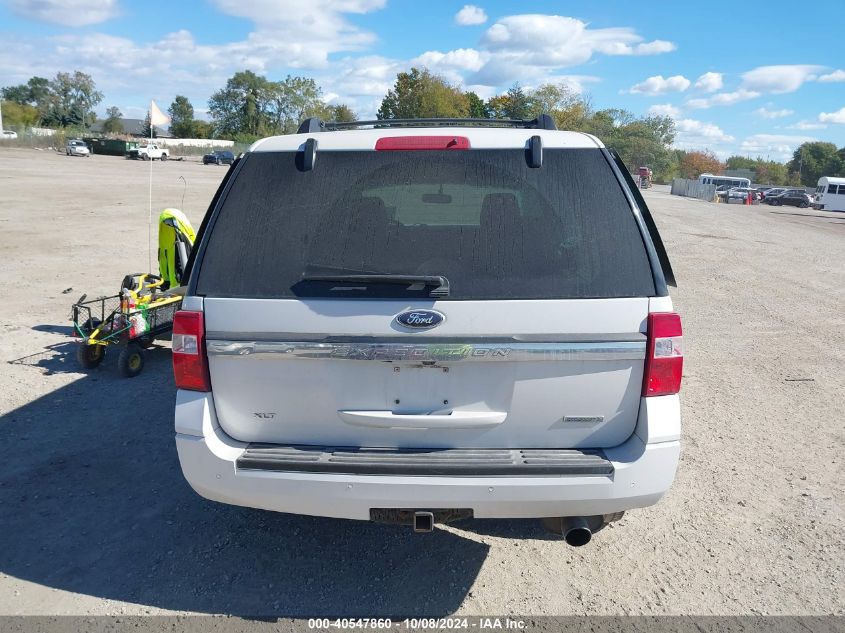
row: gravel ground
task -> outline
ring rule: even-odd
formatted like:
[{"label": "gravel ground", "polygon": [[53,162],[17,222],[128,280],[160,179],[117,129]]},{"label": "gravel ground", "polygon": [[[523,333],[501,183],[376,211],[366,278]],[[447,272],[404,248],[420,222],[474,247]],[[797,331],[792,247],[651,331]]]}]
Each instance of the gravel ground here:
[{"label": "gravel ground", "polygon": [[[147,269],[147,164],[110,157],[74,158],[29,150],[0,150],[0,250],[5,256],[0,285],[0,521],[0,614],[136,614],[178,612],[296,615],[595,614],[845,614],[845,554],[843,470],[843,410],[845,399],[845,215],[788,208],[728,206],[671,197],[659,186],[646,193],[669,250],[681,286],[672,294],[684,318],[687,360],[683,400],[683,456],[675,486],[657,507],[631,512],[583,548],[571,549],[530,521],[469,521],[419,536],[406,529],[355,522],[283,515],[213,504],[194,495],[181,476],[173,443],[172,412],[174,397],[167,349],[152,351],[143,375],[131,381],[118,377],[113,356],[89,375],[77,371],[68,322],[69,305],[81,294],[115,292],[124,273]],[[225,169],[173,161],[155,165],[154,208],[182,207],[197,226]]]}]

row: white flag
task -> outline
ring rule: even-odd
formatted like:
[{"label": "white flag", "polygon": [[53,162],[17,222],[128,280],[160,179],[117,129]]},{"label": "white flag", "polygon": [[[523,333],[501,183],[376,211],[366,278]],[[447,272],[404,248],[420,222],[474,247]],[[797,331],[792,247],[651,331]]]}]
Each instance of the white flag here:
[{"label": "white flag", "polygon": [[150,120],[152,126],[165,126],[170,124],[171,119],[160,110],[153,100],[151,100],[150,107]]}]

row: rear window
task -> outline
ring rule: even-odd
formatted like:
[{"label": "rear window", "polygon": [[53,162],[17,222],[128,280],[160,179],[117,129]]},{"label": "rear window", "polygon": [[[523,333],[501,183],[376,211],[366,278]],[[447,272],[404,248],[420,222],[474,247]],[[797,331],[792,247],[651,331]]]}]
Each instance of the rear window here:
[{"label": "rear window", "polygon": [[335,298],[413,298],[427,296],[430,289],[417,285],[335,283],[302,280],[306,274],[382,274],[445,276],[451,292],[444,300],[531,299],[652,296],[656,292],[645,246],[629,203],[601,151],[596,149],[545,150],[542,168],[528,168],[523,150],[319,152],[313,171],[298,170],[295,152],[248,154],[211,226],[197,272],[195,292],[203,296],[257,298],[328,297]]}]

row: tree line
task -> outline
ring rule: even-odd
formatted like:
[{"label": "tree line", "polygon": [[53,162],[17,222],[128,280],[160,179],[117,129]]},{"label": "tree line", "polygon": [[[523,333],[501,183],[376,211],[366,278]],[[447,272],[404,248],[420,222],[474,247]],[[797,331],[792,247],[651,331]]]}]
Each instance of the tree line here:
[{"label": "tree line", "polygon": [[784,163],[764,159],[759,156],[754,158],[738,155],[729,156],[724,162],[718,159],[714,153],[708,150],[694,151],[674,150],[677,177],[696,179],[702,173],[720,174],[727,170],[747,169],[753,172],[753,182],[760,184],[815,187],[819,179],[824,176],[845,177],[845,147],[837,148],[834,143],[814,141],[801,144],[793,153],[792,159]]},{"label": "tree line", "polygon": [[[837,149],[833,143],[803,143],[788,163],[732,156],[722,163],[711,151],[688,151],[672,148],[675,137],[675,123],[669,116],[637,116],[623,109],[596,109],[589,98],[560,83],[547,83],[528,90],[517,83],[503,93],[484,100],[473,91],[465,91],[422,66],[398,73],[394,84],[384,96],[376,113],[377,119],[410,118],[486,118],[531,119],[542,113],[550,114],[558,128],[593,134],[618,152],[631,171],[640,166],[650,166],[659,182],[676,177],[696,178],[702,173],[720,173],[727,169],[753,169],[757,183],[814,185],[821,175],[842,175],[845,170],[845,148]],[[357,115],[346,103],[327,104],[320,86],[311,78],[290,75],[277,82],[248,70],[236,72],[207,102],[210,121],[195,118],[195,109],[188,98],[178,94],[168,108],[172,135],[184,138],[225,138],[248,143],[267,135],[295,133],[301,120],[309,117],[348,122],[359,120]],[[34,76],[25,84],[2,88],[4,122],[11,127],[35,126],[88,128],[97,120],[94,110],[104,99],[90,75],[78,71],[58,74],[52,80]],[[104,134],[122,132],[120,109],[111,105],[102,121]],[[152,131],[148,115],[142,133],[148,137]]]},{"label": "tree line", "polygon": [[52,80],[36,76],[29,79],[27,83],[3,88],[1,92],[4,103],[3,116],[7,124],[23,127],[41,125],[47,127],[69,127],[76,126],[87,128],[96,121],[96,114],[94,110],[103,100],[103,94],[96,89],[95,83],[91,76],[79,71],[71,73],[59,72]]},{"label": "tree line", "polygon": [[454,117],[520,119],[532,119],[543,113],[551,115],[558,129],[588,132],[597,136],[608,146],[616,150],[630,169],[648,165],[659,176],[667,177],[672,165],[671,147],[675,136],[674,123],[670,117],[662,116],[638,117],[627,111],[619,109],[595,110],[589,99],[562,84],[547,83],[527,91],[517,83],[504,93],[483,101],[475,92],[465,92],[424,68],[413,68],[409,71],[399,73],[394,85],[384,97],[377,113],[377,119]]}]

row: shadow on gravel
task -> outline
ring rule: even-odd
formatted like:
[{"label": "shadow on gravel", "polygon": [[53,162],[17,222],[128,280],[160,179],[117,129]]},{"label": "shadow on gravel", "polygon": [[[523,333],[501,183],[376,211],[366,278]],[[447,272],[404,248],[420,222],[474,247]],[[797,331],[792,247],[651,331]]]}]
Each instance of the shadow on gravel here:
[{"label": "shadow on gravel", "polygon": [[77,343],[70,341],[64,341],[46,346],[41,351],[8,361],[8,363],[28,366],[43,369],[46,374],[74,372],[79,372],[79,367],[75,357]]},{"label": "shadow on gravel", "polygon": [[43,325],[34,325],[31,329],[35,331],[53,333],[70,336],[74,335],[74,329],[72,325],[64,325],[47,324]]},{"label": "shadow on gravel", "polygon": [[[0,417],[0,535],[0,572],[54,589],[168,609],[244,615],[312,616],[317,615],[439,615],[454,612],[465,598],[487,554],[488,546],[442,530],[415,536],[410,529],[359,522],[301,517],[225,506],[203,500],[188,487],[181,474],[173,440],[173,391],[167,350],[149,353],[144,373],[133,379],[120,378],[112,358],[82,379]],[[72,346],[66,363],[73,363]]]},{"label": "shadow on gravel", "polygon": [[835,216],[813,214],[807,213],[794,212],[778,211],[768,211],[772,214],[796,216],[795,217],[824,219],[827,220],[831,223],[842,223],[841,219]]},{"label": "shadow on gravel", "polygon": [[562,537],[554,534],[544,528],[540,519],[526,519],[520,520],[510,519],[504,520],[485,519],[481,520],[467,520],[454,523],[454,526],[466,531],[481,535],[512,539],[523,539],[557,541],[561,542],[561,547],[565,547]]}]

